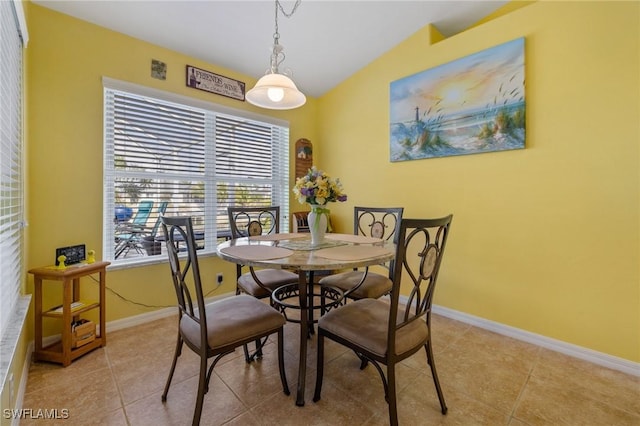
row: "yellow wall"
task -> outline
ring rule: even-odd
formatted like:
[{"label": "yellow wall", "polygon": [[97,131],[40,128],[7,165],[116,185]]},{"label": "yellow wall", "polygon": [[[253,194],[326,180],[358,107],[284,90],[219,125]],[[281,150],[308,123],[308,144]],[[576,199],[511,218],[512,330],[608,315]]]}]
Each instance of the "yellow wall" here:
[{"label": "yellow wall", "polygon": [[[26,263],[29,268],[53,263],[56,247],[82,243],[96,250],[97,258],[101,258],[102,233],[103,91],[101,78],[105,76],[260,114],[290,121],[291,158],[293,163],[295,141],[300,138],[316,139],[315,120],[316,100],[309,97],[306,106],[292,111],[274,112],[256,108],[246,103],[189,88],[185,86],[185,66],[189,64],[245,82],[248,90],[255,83],[255,79],[70,17],[29,3],[28,14],[30,41],[27,51],[28,66],[27,75],[28,95],[27,99],[28,141],[28,253]],[[167,264],[115,270],[107,273],[107,286],[127,299],[151,306],[175,306],[175,300]],[[235,291],[235,266],[210,256],[200,261],[207,291],[214,288],[215,272],[222,271],[225,277],[223,285],[213,295]],[[155,310],[124,301],[108,290],[107,295],[107,322]],[[152,58],[167,63],[167,80],[152,79],[150,73]],[[45,296],[45,306],[54,305],[61,294],[57,285],[51,283]],[[45,324],[45,335],[59,332],[58,325],[53,322]],[[33,284],[30,276],[27,283],[27,292],[32,292]]]},{"label": "yellow wall", "polygon": [[[267,112],[230,99],[186,88],[183,69],[189,64],[253,84],[252,78],[29,4],[26,11],[31,39],[27,51],[27,144],[28,194],[27,268],[50,264],[56,247],[82,242],[102,253],[102,76],[114,78],[291,121],[291,142],[305,136],[314,143],[316,164],[343,180],[350,200],[331,207],[337,231],[350,231],[353,205],[405,206],[406,217],[434,217],[453,212],[455,221],[435,302],[443,306],[637,362],[640,361],[639,216],[638,91],[639,3],[538,2],[442,41],[432,27],[426,27],[318,100],[310,99],[305,107],[290,112]],[[527,146],[525,150],[395,163],[389,163],[389,82],[522,36],[526,37]],[[174,305],[166,264],[108,272],[108,286],[128,299],[155,306]],[[108,322],[154,310],[126,302],[108,291]],[[202,260],[204,273],[223,271],[226,283],[216,293],[232,291],[234,267],[213,257]],[[166,82],[149,77],[152,58],[168,63]],[[57,291],[50,291],[46,303],[56,303]],[[32,293],[30,276],[25,288]],[[47,335],[57,331],[48,325]]]},{"label": "yellow wall", "polygon": [[[27,101],[26,132],[28,219],[26,268],[51,264],[55,247],[82,243],[102,254],[102,77],[105,76],[291,121],[291,143],[304,136],[313,142],[316,164],[344,181],[350,201],[332,206],[332,219],[338,231],[350,232],[353,205],[405,206],[406,217],[436,217],[452,212],[455,218],[435,302],[440,305],[640,363],[639,176],[639,2],[540,2],[515,10],[444,41],[434,27],[424,28],[317,101],[311,97],[303,108],[287,112],[268,112],[241,102],[187,88],[184,83],[184,68],[189,64],[252,84],[252,78],[26,3],[30,40],[25,60]],[[526,150],[395,163],[389,163],[389,82],[519,37],[526,37],[527,146]],[[175,303],[165,264],[108,272],[108,286],[128,299],[157,307]],[[107,321],[112,321],[154,310],[126,302],[107,292]],[[216,294],[233,290],[235,267],[210,256],[201,262],[204,276],[223,271],[226,281]],[[33,339],[32,312],[10,369],[18,384],[28,341]],[[166,82],[149,77],[152,58],[168,63]],[[58,292],[53,283],[44,303],[57,304]],[[27,294],[34,291],[31,276],[25,286]],[[47,323],[46,335],[59,332]],[[7,408],[8,394],[2,392],[2,405]]]},{"label": "yellow wall", "polygon": [[[405,206],[405,217],[436,217],[451,213],[455,215],[435,301],[439,305],[639,363],[640,359],[639,196],[639,74],[639,30],[640,2],[537,2],[447,39],[431,44],[432,29],[427,26],[335,88],[318,102],[319,132],[316,151],[318,165],[343,181],[350,201],[332,206],[332,216],[340,229],[349,230],[351,209],[355,205]],[[389,86],[390,82],[520,37],[525,37],[526,101],[527,129],[525,150],[389,163]]]}]

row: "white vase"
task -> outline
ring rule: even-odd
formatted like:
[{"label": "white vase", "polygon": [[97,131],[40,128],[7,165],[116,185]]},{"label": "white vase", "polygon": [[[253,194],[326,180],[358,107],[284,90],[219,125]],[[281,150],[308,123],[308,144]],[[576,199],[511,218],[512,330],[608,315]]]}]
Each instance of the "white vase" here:
[{"label": "white vase", "polygon": [[308,225],[310,230],[311,236],[311,244],[314,246],[321,244],[324,240],[325,235],[327,228],[327,223],[329,212],[330,211],[324,207],[326,206],[315,205],[311,205],[311,210],[308,216]]}]

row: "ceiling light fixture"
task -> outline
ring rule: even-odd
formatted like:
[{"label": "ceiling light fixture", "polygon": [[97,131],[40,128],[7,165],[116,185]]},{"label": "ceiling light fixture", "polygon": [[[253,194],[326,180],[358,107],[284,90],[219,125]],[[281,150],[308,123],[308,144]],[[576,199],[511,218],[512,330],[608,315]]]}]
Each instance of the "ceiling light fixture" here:
[{"label": "ceiling light fixture", "polygon": [[298,90],[295,84],[289,76],[291,72],[289,69],[281,73],[278,68],[285,58],[283,47],[279,44],[278,19],[278,9],[288,18],[294,14],[301,1],[297,0],[290,13],[287,14],[278,0],[275,1],[275,24],[274,41],[270,61],[270,67],[265,75],[259,79],[255,86],[246,93],[246,99],[249,103],[263,108],[280,110],[293,109],[301,106],[306,102],[306,98],[304,94]]}]

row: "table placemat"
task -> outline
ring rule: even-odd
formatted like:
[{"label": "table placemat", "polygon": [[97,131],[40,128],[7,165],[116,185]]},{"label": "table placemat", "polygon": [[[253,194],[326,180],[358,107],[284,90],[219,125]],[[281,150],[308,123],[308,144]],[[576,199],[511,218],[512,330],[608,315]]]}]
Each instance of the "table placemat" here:
[{"label": "table placemat", "polygon": [[392,253],[389,249],[377,246],[361,245],[346,245],[319,250],[315,254],[316,256],[334,260],[353,261],[386,255]]},{"label": "table placemat", "polygon": [[238,246],[232,246],[221,249],[220,251],[231,256],[248,260],[265,260],[283,258],[293,255],[293,251],[283,248],[265,245],[240,245]]},{"label": "table placemat", "polygon": [[325,240],[321,243],[317,245],[312,245],[310,239],[305,239],[303,240],[293,240],[281,241],[278,243],[278,247],[288,248],[289,249],[299,251],[307,251],[316,250],[333,247],[339,246],[348,244],[344,242],[332,240]]},{"label": "table placemat", "polygon": [[310,234],[298,233],[277,233],[275,234],[270,234],[255,236],[250,236],[249,238],[250,240],[265,241],[274,241],[287,240],[299,238],[304,238]]},{"label": "table placemat", "polygon": [[333,240],[345,241],[346,242],[358,244],[373,244],[382,242],[383,240],[379,238],[370,237],[361,235],[332,233],[333,234],[326,234],[325,238]]}]

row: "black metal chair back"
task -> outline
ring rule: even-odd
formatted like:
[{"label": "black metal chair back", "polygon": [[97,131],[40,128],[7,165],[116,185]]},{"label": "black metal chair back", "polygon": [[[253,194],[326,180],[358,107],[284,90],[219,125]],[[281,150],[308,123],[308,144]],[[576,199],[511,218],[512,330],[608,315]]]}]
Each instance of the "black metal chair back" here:
[{"label": "black metal chair back", "polygon": [[[389,332],[388,340],[390,355],[395,353],[396,332],[411,322],[421,319],[425,320],[430,332],[432,303],[436,284],[453,215],[438,219],[403,219],[398,234],[395,265],[393,273],[393,289],[391,295],[391,307],[389,313],[389,318],[402,318],[397,321],[390,321]],[[408,279],[410,283],[409,287],[410,291],[406,302],[403,301],[404,311],[401,317],[397,317],[400,301],[400,287],[404,283],[406,289]]]},{"label": "black metal chair back", "polygon": [[[194,232],[191,217],[167,217],[161,216],[160,219],[165,239],[172,279],[179,309],[178,336],[172,364],[162,397],[162,401],[166,402],[172,378],[184,343],[200,357],[196,404],[192,422],[194,426],[200,423],[204,400],[204,395],[209,391],[209,383],[215,366],[221,358],[234,352],[235,348],[246,345],[253,341],[262,341],[272,334],[278,334],[278,363],[282,388],[285,395],[289,394],[284,365],[283,327],[286,319],[274,309],[253,297],[245,295],[230,297],[206,304],[203,292],[198,261]],[[214,359],[208,366],[209,358]],[[186,258],[183,254],[186,246]],[[191,288],[195,294],[194,298]]]},{"label": "black metal chair back", "polygon": [[[400,225],[403,215],[404,207],[393,207],[389,208],[381,207],[360,207],[356,206],[354,209],[354,234],[368,236],[381,239],[385,241],[391,241],[397,245]],[[389,263],[384,265],[389,270],[388,275],[391,280],[395,260],[391,260]]]},{"label": "black metal chair back", "polygon": [[[173,284],[181,317],[186,314],[196,323],[200,325],[200,342],[198,348],[194,349],[197,353],[200,348],[207,348],[207,329],[206,316],[200,316],[198,312],[205,312],[205,302],[202,287],[192,221],[190,217],[167,217],[161,216],[160,220],[164,235]],[[186,256],[181,263],[180,254],[186,249]],[[192,288],[195,293],[195,300],[191,292]]]},{"label": "black metal chair back", "polygon": [[[368,298],[357,300],[330,312],[320,319],[318,325],[318,338],[317,371],[314,401],[320,401],[324,366],[324,337],[329,338],[353,350],[362,361],[361,368],[365,368],[370,363],[376,368],[382,380],[389,409],[389,423],[393,426],[398,424],[396,393],[396,365],[424,347],[443,415],[448,411],[436,370],[431,341],[431,311],[435,288],[451,224],[452,216],[437,219],[402,219],[397,234],[397,244],[390,304],[379,299]],[[409,285],[409,293],[405,302],[400,307],[400,292],[402,284]],[[386,365],[386,375],[380,364]]]},{"label": "black metal chair back", "polygon": [[228,215],[232,238],[236,238],[266,234],[278,233],[280,228],[280,206],[269,206],[267,207],[228,207]]}]

